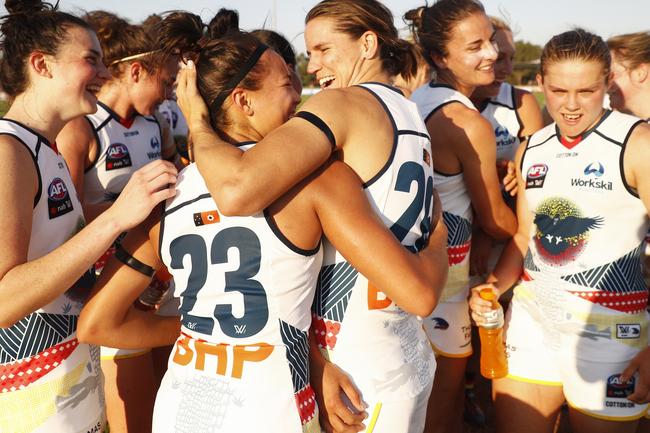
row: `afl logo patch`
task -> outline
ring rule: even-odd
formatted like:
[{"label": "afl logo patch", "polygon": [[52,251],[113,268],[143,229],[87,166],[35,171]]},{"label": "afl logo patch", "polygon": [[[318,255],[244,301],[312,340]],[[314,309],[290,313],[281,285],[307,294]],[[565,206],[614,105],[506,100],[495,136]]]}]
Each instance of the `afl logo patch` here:
[{"label": "afl logo patch", "polygon": [[68,213],[72,211],[73,207],[68,190],[63,180],[57,177],[52,180],[47,189],[48,199],[48,210],[49,218],[52,219]]},{"label": "afl logo patch", "polygon": [[132,166],[130,155],[128,149],[124,144],[120,143],[111,144],[107,150],[106,163],[106,171],[128,167]]},{"label": "afl logo patch", "polygon": [[526,177],[526,189],[538,188],[542,188],[544,184],[546,176],[548,172],[548,166],[545,164],[534,164],[528,169]]},{"label": "afl logo patch", "polygon": [[607,382],[606,397],[611,398],[625,398],[633,393],[635,385],[635,378],[631,377],[627,382],[623,382],[620,378],[620,374],[616,374],[608,377]]}]

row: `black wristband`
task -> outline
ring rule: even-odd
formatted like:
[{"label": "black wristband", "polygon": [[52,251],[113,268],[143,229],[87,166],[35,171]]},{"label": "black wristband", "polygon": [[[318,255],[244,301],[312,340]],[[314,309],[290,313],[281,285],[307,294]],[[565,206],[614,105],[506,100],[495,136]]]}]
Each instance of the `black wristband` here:
[{"label": "black wristband", "polygon": [[153,277],[155,273],[155,269],[150,266],[143,263],[131,255],[125,250],[121,244],[117,244],[115,253],[114,255],[116,259],[138,272],[144,275],[149,277]]}]

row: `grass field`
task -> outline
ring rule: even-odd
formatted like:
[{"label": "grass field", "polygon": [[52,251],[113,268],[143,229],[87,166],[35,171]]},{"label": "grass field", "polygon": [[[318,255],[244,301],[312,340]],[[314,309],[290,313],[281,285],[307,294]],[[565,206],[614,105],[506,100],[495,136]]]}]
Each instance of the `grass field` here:
[{"label": "grass field", "polygon": [[0,101],[0,116],[4,116],[8,108],[8,103],[5,101]]}]

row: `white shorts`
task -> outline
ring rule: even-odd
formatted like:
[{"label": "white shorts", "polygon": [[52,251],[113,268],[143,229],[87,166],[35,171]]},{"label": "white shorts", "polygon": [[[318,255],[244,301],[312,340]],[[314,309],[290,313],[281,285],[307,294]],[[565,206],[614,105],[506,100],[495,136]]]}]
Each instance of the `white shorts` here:
[{"label": "white shorts", "polygon": [[437,355],[453,358],[461,358],[468,357],[472,354],[471,339],[471,327],[468,302],[464,293],[449,300],[440,302],[436,307],[431,315],[423,320],[423,327],[429,339],[434,351]]},{"label": "white shorts", "polygon": [[363,422],[366,426],[365,433],[420,433],[424,430],[427,406],[433,383],[432,383],[414,398],[409,399],[386,402],[367,401],[368,407],[368,418]]},{"label": "white shorts", "polygon": [[[639,326],[643,345],[647,345],[647,312],[622,316],[600,314],[599,306],[592,304],[593,313],[580,326],[574,321],[554,329],[543,317],[530,301],[536,297],[528,289],[518,286],[506,316],[505,336],[507,348],[509,379],[551,386],[561,386],[568,404],[577,410],[595,418],[622,421],[638,419],[645,414],[649,405],[638,405],[625,398],[633,391],[636,377],[627,383],[620,383],[619,376],[639,349],[620,335],[615,335],[624,326]],[[577,317],[585,301],[576,297],[574,301],[565,299],[563,313],[567,317]],[[626,324],[616,323],[624,320]]]}]

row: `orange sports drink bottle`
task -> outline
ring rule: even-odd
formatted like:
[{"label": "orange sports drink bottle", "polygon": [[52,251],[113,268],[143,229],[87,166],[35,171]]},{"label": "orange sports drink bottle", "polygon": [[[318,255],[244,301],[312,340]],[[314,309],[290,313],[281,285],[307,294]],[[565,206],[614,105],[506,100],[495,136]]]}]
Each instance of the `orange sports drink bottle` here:
[{"label": "orange sports drink bottle", "polygon": [[491,288],[480,290],[479,295],[481,298],[492,302],[492,310],[488,313],[484,313],[485,323],[479,327],[479,333],[481,345],[480,368],[481,373],[485,378],[494,379],[505,377],[508,372],[508,368],[503,337],[503,310]]}]

